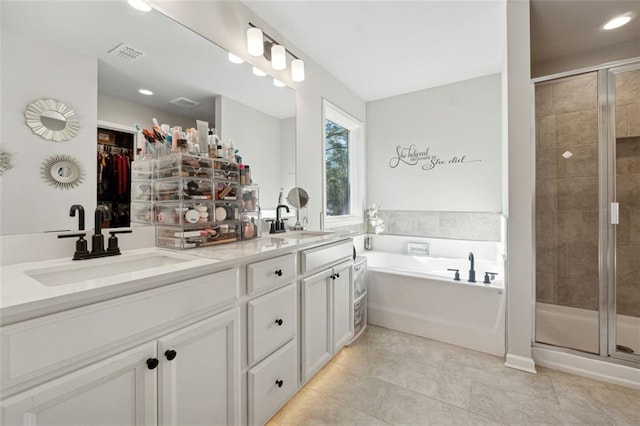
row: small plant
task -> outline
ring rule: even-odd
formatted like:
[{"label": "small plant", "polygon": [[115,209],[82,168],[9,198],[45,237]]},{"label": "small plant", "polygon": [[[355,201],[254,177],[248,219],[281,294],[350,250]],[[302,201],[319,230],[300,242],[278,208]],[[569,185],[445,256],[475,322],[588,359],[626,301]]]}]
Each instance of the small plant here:
[{"label": "small plant", "polygon": [[367,233],[372,233],[379,234],[385,231],[384,219],[378,217],[378,211],[379,207],[377,204],[373,204],[367,208],[367,218],[368,220]]}]

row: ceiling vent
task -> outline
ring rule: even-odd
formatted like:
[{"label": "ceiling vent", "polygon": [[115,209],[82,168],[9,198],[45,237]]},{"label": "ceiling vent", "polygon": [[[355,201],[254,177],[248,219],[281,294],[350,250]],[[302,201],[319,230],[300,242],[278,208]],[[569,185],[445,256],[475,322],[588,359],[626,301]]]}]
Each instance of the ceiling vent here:
[{"label": "ceiling vent", "polygon": [[185,97],[177,97],[179,98],[172,99],[169,103],[185,108],[191,108],[196,106],[200,104],[199,103]]},{"label": "ceiling vent", "polygon": [[122,43],[108,51],[109,55],[117,57],[127,62],[133,62],[147,55],[147,53],[130,45],[124,44],[126,43]]}]

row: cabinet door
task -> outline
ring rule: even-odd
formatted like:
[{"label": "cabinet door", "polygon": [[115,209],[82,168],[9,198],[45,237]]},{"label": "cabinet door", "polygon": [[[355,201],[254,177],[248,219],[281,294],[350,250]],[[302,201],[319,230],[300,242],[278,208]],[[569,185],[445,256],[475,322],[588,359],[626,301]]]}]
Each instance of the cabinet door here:
[{"label": "cabinet door", "polygon": [[352,266],[350,262],[349,263],[335,266],[332,283],[333,315],[333,352],[334,354],[342,348],[353,336],[353,311],[352,286]]},{"label": "cabinet door", "polygon": [[159,419],[161,425],[221,425],[238,424],[240,420],[240,384],[239,309],[235,308],[168,335],[158,340],[158,356],[160,360],[158,389],[159,395]]},{"label": "cabinet door", "polygon": [[157,401],[157,377],[156,370],[149,370],[145,360],[156,357],[156,343],[152,342],[115,356],[32,389],[5,400],[1,404],[2,415],[0,425],[27,425],[31,426],[44,425],[156,425]]},{"label": "cabinet door", "polygon": [[332,357],[332,346],[330,321],[331,317],[331,269],[302,280],[302,328],[303,332],[302,339],[302,379],[304,383],[315,374]]}]

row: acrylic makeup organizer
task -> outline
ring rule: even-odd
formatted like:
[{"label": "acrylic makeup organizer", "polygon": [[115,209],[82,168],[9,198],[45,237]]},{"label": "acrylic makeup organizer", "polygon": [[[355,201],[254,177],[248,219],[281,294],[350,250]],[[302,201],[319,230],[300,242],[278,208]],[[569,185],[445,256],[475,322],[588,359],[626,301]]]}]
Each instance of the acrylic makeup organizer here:
[{"label": "acrylic makeup organizer", "polygon": [[156,225],[156,246],[165,248],[182,249],[209,246],[256,238],[260,236],[260,227],[259,190],[257,185],[240,185],[240,174],[238,164],[222,160],[185,154],[173,154],[168,156],[152,159],[135,160],[132,164],[132,222]]}]

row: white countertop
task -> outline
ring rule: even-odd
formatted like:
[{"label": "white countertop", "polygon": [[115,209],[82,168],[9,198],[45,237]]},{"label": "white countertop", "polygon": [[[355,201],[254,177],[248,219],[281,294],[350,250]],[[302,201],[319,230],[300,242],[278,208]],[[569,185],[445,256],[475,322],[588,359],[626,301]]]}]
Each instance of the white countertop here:
[{"label": "white countertop", "polygon": [[[186,250],[172,250],[156,248],[129,250],[119,256],[77,261],[70,260],[70,256],[62,259],[16,264],[0,268],[0,326],[96,302],[126,295],[192,278],[227,268],[273,256],[333,242],[352,235],[339,233],[320,235],[298,239],[292,234],[283,233],[275,235],[267,235],[254,240]],[[107,269],[110,262],[135,261],[138,257],[158,255],[181,259],[176,263],[152,267],[140,270],[62,284],[44,285],[33,275],[34,271],[59,271],[73,273],[74,269],[81,269],[86,272],[93,267]]]}]

